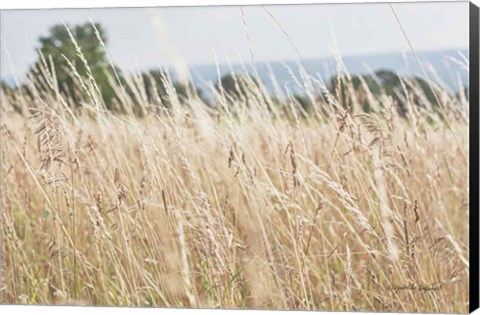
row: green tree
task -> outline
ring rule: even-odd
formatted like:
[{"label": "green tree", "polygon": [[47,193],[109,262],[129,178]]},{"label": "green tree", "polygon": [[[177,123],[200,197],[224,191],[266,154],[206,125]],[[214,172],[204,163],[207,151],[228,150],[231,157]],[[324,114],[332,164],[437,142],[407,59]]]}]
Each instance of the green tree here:
[{"label": "green tree", "polygon": [[300,106],[303,112],[301,113],[304,114],[308,114],[311,110],[313,105],[311,100],[306,96],[305,95],[295,94],[293,97],[293,98]]},{"label": "green tree", "polygon": [[[167,87],[165,83],[165,79],[169,77],[161,70],[149,70],[149,71],[142,73],[142,78],[145,92],[147,97],[150,102],[154,102],[158,97],[165,106],[169,107],[171,102],[168,96],[167,91]],[[202,91],[194,87],[193,84],[189,83],[172,82],[173,90],[174,88],[176,94],[179,99],[180,103],[185,103],[186,100],[192,97],[197,97],[206,102],[207,102],[203,95]]]},{"label": "green tree", "polygon": [[39,38],[38,58],[30,70],[30,75],[37,77],[45,75],[37,69],[41,69],[42,60],[41,56],[43,55],[47,61],[47,65],[51,67],[49,60],[53,63],[58,86],[60,91],[67,94],[78,102],[78,87],[75,86],[75,79],[65,58],[69,60],[78,74],[82,77],[86,77],[88,73],[82,58],[78,53],[74,44],[68,32],[67,26],[81,50],[83,57],[87,63],[96,82],[99,88],[105,103],[108,109],[115,92],[108,82],[107,72],[112,71],[107,58],[106,53],[97,37],[95,27],[105,44],[107,40],[103,27],[97,23],[93,25],[89,23],[84,24],[72,26],[56,25],[50,28],[48,35]]},{"label": "green tree", "polygon": [[222,90],[229,96],[237,99],[241,98],[248,99],[248,97],[251,93],[251,88],[260,85],[255,78],[251,77],[244,76],[236,74],[227,74],[222,76],[217,84],[217,90],[221,91]]},{"label": "green tree", "polygon": [[469,87],[463,87],[463,88],[456,92],[455,95],[457,99],[459,99],[466,98],[464,99],[469,100]]},{"label": "green tree", "polygon": [[0,78],[0,92],[1,96],[0,103],[0,108],[2,109],[3,102],[7,103],[8,102],[16,112],[21,113],[22,113],[22,108],[18,104],[18,94],[20,93],[15,93],[19,90],[15,87],[13,87],[4,80]]},{"label": "green tree", "polygon": [[392,97],[397,106],[397,110],[403,117],[407,111],[407,102],[405,90],[410,94],[412,103],[417,106],[426,106],[425,101],[432,105],[435,109],[438,105],[435,96],[429,83],[422,78],[416,76],[403,78],[405,84],[402,84],[402,77],[392,71],[384,70],[380,70],[371,74],[360,76],[352,76],[350,82],[344,76],[336,76],[331,79],[330,84],[330,90],[339,97],[339,101],[345,106],[351,106],[350,102],[352,101],[349,88],[346,86],[350,83],[357,95],[357,98],[363,107],[363,110],[367,112],[371,109],[363,87],[362,80],[374,96],[378,96],[382,94]]}]

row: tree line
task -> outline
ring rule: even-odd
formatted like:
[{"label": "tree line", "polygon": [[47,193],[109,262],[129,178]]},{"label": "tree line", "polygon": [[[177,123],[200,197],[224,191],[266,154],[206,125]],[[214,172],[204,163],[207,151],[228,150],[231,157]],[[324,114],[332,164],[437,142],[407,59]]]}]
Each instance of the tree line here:
[{"label": "tree line", "polygon": [[[69,98],[72,104],[79,104],[83,97],[79,84],[79,77],[91,77],[95,81],[106,108],[114,111],[119,101],[114,82],[122,87],[127,95],[135,99],[135,84],[129,84],[129,78],[116,66],[110,62],[105,49],[107,42],[106,32],[100,23],[86,23],[67,28],[63,25],[56,25],[50,28],[48,35],[39,38],[38,58],[31,66],[27,75],[30,83],[16,88],[27,94],[32,94],[32,89],[43,90],[49,89],[46,75],[54,76],[58,91]],[[350,107],[353,102],[361,104],[363,111],[367,112],[371,110],[372,103],[369,95],[386,95],[396,104],[398,113],[405,116],[409,102],[417,105],[430,104],[437,106],[438,99],[435,93],[436,88],[420,77],[410,77],[406,79],[393,72],[386,70],[379,70],[372,74],[355,76],[338,76],[331,78],[327,85],[327,91],[319,92],[317,98],[324,98],[324,93],[332,93],[343,107]],[[141,73],[139,79],[144,99],[150,102],[159,102],[168,107],[170,101],[167,88],[167,73],[156,69]],[[243,98],[247,100],[249,91],[252,87],[260,87],[260,83],[255,78],[232,74],[226,74],[216,84],[217,91],[231,98]],[[208,103],[201,90],[197,89],[190,83],[172,82],[173,87],[181,103],[193,94]],[[301,106],[306,113],[310,112],[314,99],[298,94],[290,98]],[[2,82],[3,92],[12,93],[16,90]]]}]

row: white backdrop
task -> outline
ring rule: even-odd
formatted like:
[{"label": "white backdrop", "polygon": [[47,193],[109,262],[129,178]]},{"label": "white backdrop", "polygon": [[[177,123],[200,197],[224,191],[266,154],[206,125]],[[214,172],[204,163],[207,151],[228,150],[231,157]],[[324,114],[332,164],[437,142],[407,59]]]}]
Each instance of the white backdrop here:
[{"label": "white backdrop", "polygon": [[[210,5],[232,5],[265,4],[300,4],[323,3],[354,3],[383,2],[376,0],[365,0],[361,1],[357,0],[324,0],[320,1],[310,0],[71,0],[67,1],[57,0],[11,0],[0,2],[0,9],[41,8],[77,8],[100,7],[134,7],[157,6],[187,6]],[[387,2],[433,2],[426,0],[419,0],[415,1],[409,0],[405,1],[397,0],[391,0]],[[479,5],[480,0],[474,0],[473,2]],[[448,2],[452,0],[435,0],[438,1]]]}]

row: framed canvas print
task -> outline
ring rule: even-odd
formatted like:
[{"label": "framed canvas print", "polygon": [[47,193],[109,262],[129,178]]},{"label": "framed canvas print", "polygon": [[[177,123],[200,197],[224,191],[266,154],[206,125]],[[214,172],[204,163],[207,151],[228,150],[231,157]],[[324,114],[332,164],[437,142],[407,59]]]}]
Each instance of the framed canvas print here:
[{"label": "framed canvas print", "polygon": [[46,305],[141,307],[153,308],[435,313],[468,313],[478,308],[479,231],[478,163],[479,129],[479,8],[471,2],[434,2],[271,4],[52,9],[1,9],[1,185],[1,303],[12,305]]}]

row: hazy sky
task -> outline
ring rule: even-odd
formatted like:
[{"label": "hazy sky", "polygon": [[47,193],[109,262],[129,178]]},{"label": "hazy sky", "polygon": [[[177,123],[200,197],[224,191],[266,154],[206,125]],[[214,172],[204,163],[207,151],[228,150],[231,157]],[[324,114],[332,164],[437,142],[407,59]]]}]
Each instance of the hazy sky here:
[{"label": "hazy sky", "polygon": [[[12,77],[12,65],[20,79],[34,60],[39,36],[48,34],[49,27],[62,21],[68,24],[83,23],[91,19],[102,24],[106,29],[110,54],[114,62],[127,69],[140,69],[168,64],[180,56],[186,64],[203,64],[214,63],[214,50],[220,62],[230,62],[246,61],[250,59],[249,45],[243,25],[240,7],[169,7],[146,9],[140,8],[37,10],[1,11],[2,56],[1,60],[2,76]],[[388,4],[370,4],[283,5],[266,7],[286,31],[304,58],[332,56],[332,29],[341,54],[347,56],[379,53],[409,51],[409,46],[402,35]],[[418,51],[451,48],[468,48],[468,2],[439,2],[435,3],[397,3],[393,5],[413,45]],[[295,59],[297,54],[282,30],[261,6],[249,6],[244,9],[250,41],[256,60],[272,60]],[[7,57],[3,46],[7,46],[11,59]]]}]

